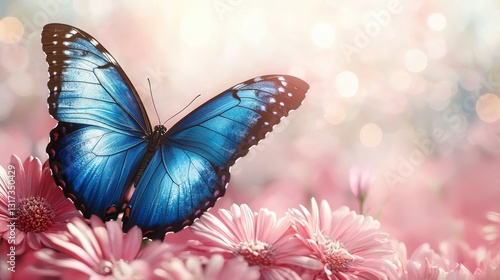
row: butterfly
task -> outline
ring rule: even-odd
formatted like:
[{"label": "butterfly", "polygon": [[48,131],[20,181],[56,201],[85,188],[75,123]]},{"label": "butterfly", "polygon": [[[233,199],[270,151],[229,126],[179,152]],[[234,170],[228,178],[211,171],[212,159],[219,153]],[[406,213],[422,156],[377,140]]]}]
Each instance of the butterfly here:
[{"label": "butterfly", "polygon": [[296,77],[285,75],[269,75],[257,77],[231,87],[203,104],[184,117],[169,129],[161,124],[152,127],[146,111],[138,93],[118,63],[98,41],[82,30],[65,24],[47,24],[42,30],[42,46],[48,64],[49,80],[47,84],[49,89],[48,104],[50,115],[59,122],[50,132],[50,141],[46,149],[54,179],[85,217],[96,215],[104,220],[115,219],[122,213],[123,231],[127,232],[134,226],[141,228],[144,236],[153,239],[163,239],[167,232],[176,232],[190,225],[224,195],[230,176],[229,169],[237,159],[247,154],[250,148],[258,143],[281,119],[300,106],[309,87],[307,83]]}]

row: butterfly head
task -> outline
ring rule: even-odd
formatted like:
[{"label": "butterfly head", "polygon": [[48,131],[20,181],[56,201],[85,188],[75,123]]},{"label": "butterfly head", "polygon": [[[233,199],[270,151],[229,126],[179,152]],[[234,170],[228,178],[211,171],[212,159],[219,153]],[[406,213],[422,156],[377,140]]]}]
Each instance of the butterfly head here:
[{"label": "butterfly head", "polygon": [[164,135],[166,133],[167,129],[165,126],[160,124],[161,125],[156,125],[154,128],[154,132],[155,134]]},{"label": "butterfly head", "polygon": [[149,152],[153,152],[158,148],[160,144],[163,140],[163,138],[167,131],[166,127],[163,125],[155,125],[153,133],[145,137],[145,139],[149,142],[148,146],[148,150]]}]

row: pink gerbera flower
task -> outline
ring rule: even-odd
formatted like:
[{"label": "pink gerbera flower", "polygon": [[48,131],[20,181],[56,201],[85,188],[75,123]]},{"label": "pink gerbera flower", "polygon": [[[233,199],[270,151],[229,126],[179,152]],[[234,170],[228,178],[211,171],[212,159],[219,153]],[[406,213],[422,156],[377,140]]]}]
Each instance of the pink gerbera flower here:
[{"label": "pink gerbera flower", "polygon": [[[397,249],[396,260],[399,264],[399,280],[411,280],[428,279],[432,280],[445,279],[450,279],[471,280],[476,279],[471,271],[474,271],[477,276],[481,275],[484,271],[478,269],[473,260],[476,253],[468,248],[467,244],[460,241],[454,241],[450,242],[444,242],[440,244],[442,254],[439,254],[432,249],[429,244],[423,244],[416,249],[408,259],[405,243],[400,243],[396,245]],[[462,261],[454,261],[457,257],[461,257]],[[469,262],[469,268],[464,264]],[[461,252],[455,252],[458,248]],[[490,280],[495,278],[486,278]]]},{"label": "pink gerbera flower", "polygon": [[162,279],[181,280],[187,279],[212,280],[223,280],[227,279],[236,280],[256,280],[260,278],[259,268],[256,266],[250,266],[242,257],[225,260],[223,256],[219,254],[213,254],[210,258],[206,258],[197,256],[190,256],[184,259],[178,258],[172,258],[162,263],[161,268],[155,270],[155,276],[156,276]]},{"label": "pink gerbera flower", "polygon": [[400,270],[398,279],[403,280],[432,279],[445,279],[446,275],[445,267],[448,265],[446,260],[433,251],[428,244],[424,244],[418,247],[409,258],[407,252],[405,243],[396,243],[397,253],[396,255]]},{"label": "pink gerbera flower", "polygon": [[35,267],[41,274],[59,277],[58,279],[150,279],[153,275],[153,271],[166,259],[173,256],[173,252],[168,244],[154,241],[141,250],[142,239],[142,232],[138,227],[134,227],[125,234],[122,231],[120,222],[114,221],[109,221],[104,224],[98,217],[92,216],[90,220],[90,227],[82,218],[76,218],[66,225],[69,231],[65,234],[49,236],[51,248],[45,248],[35,254],[40,261]]},{"label": "pink gerbera flower", "polygon": [[42,166],[39,158],[29,157],[22,163],[18,156],[12,155],[11,162],[6,169],[0,166],[0,233],[5,241],[9,244],[15,244],[17,255],[22,254],[28,247],[35,250],[40,249],[47,240],[48,235],[62,231],[66,229],[66,223],[69,219],[80,215],[70,200],[65,197],[61,189],[56,186],[47,163]]},{"label": "pink gerbera flower", "polygon": [[387,234],[380,231],[380,224],[371,217],[359,215],[345,207],[332,211],[327,201],[321,201],[320,208],[313,197],[312,202],[312,214],[302,205],[301,210],[291,208],[290,212],[298,238],[309,247],[318,260],[323,263],[323,271],[316,275],[319,279],[388,279],[397,275],[395,266],[390,260],[394,252],[392,244],[389,240]]},{"label": "pink gerbera flower", "polygon": [[294,235],[290,228],[290,220],[286,217],[276,219],[276,213],[263,208],[256,214],[245,204],[238,206],[233,204],[229,210],[222,209],[218,211],[220,219],[211,214],[207,213],[197,222],[191,226],[191,230],[201,238],[201,242],[191,242],[191,248],[198,250],[202,250],[209,253],[219,253],[227,259],[241,257],[251,266],[259,267],[262,279],[301,279],[293,268],[305,268],[316,269],[320,268],[321,264],[309,256],[309,251]]}]

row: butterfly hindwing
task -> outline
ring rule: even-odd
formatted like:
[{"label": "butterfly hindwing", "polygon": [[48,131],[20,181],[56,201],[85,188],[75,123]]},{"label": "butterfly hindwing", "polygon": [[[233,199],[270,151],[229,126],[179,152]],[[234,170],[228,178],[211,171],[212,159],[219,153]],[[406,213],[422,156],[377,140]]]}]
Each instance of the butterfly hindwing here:
[{"label": "butterfly hindwing", "polygon": [[75,205],[87,217],[94,213],[102,218],[115,218],[121,209],[123,199],[146,152],[147,144],[144,138],[151,130],[150,124],[139,96],[121,68],[106,50],[96,40],[86,33],[71,26],[60,24],[49,24],[44,27],[42,34],[42,43],[49,69],[49,112],[59,123],[51,132],[47,151],[51,168],[56,182],[75,203]]},{"label": "butterfly hindwing", "polygon": [[124,229],[128,230],[132,225],[139,225],[147,236],[153,238],[162,238],[165,232],[180,230],[191,223],[205,211],[214,205],[215,201],[224,194],[229,178],[229,167],[239,158],[245,155],[252,146],[257,144],[276,124],[292,110],[296,109],[304,99],[309,85],[296,77],[275,75],[259,77],[245,82],[227,90],[200,106],[167,131],[162,144],[144,172],[128,205],[124,219]]},{"label": "butterfly hindwing", "polygon": [[131,200],[125,211],[123,219],[125,232],[129,230],[132,226],[137,225],[142,229],[145,236],[155,239],[162,239],[166,232],[176,232],[188,225],[214,204],[217,199],[224,194],[226,184],[229,179],[228,170],[217,170],[205,159],[194,153],[177,148],[169,147],[164,145],[158,149],[139,181]]},{"label": "butterfly hindwing", "polygon": [[87,217],[93,214],[97,215],[103,219],[115,218],[120,211],[123,198],[133,179],[133,175],[146,151],[146,145],[144,141],[138,138],[122,137],[115,132],[102,128],[60,122],[51,132],[51,140],[47,148],[51,168],[57,184],[63,188],[67,196],[73,200],[77,208]]}]

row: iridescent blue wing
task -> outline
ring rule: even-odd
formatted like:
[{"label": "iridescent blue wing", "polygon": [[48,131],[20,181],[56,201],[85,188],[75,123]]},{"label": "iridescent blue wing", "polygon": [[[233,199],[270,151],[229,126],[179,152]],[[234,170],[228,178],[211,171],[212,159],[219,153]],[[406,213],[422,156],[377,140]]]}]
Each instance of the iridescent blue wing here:
[{"label": "iridescent blue wing", "polygon": [[191,223],[215,203],[218,198],[224,195],[226,185],[230,179],[229,168],[239,158],[247,154],[250,148],[258,143],[284,117],[288,115],[290,111],[298,108],[302,102],[309,87],[305,82],[292,76],[271,75],[256,78],[237,85],[227,90],[200,106],[167,131],[163,144],[159,147],[139,181],[124,214],[124,229],[128,230],[134,225],[139,225],[146,236],[153,238],[162,238],[166,232],[180,230]]},{"label": "iridescent blue wing", "polygon": [[61,24],[49,24],[44,27],[42,34],[42,43],[49,69],[48,87],[50,92],[48,99],[49,113],[59,122],[50,134],[50,142],[47,147],[50,165],[56,182],[74,202],[76,207],[87,217],[94,213],[104,219],[115,218],[122,209],[122,201],[137,172],[147,147],[146,137],[151,133],[151,126],[139,96],[121,68],[105,48],[88,34],[76,28]]}]

